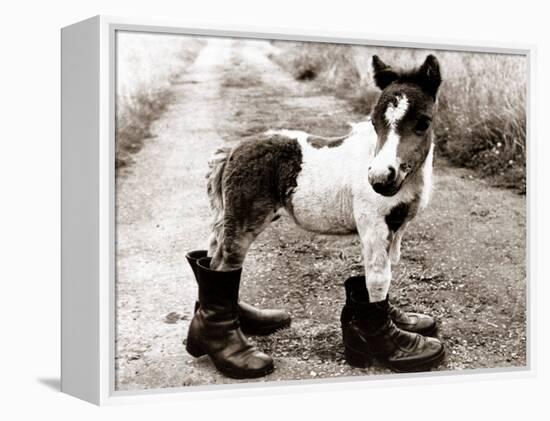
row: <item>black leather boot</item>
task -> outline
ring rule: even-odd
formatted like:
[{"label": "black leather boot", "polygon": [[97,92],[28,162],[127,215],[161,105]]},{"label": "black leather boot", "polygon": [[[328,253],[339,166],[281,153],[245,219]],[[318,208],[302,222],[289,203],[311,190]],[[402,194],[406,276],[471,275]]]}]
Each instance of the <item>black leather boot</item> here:
[{"label": "black leather boot", "polygon": [[[392,304],[388,298],[389,313],[390,317],[397,327],[403,330],[427,336],[432,336],[436,333],[437,327],[435,319],[430,316],[417,313],[413,313],[405,312],[398,307]],[[345,283],[346,287],[346,304],[349,300],[349,294],[351,290],[364,287],[365,283],[365,276],[355,276],[348,278]],[[352,319],[352,309],[345,305],[342,312],[341,321],[343,323]]]},{"label": "black leather boot", "polygon": [[197,263],[197,277],[199,288],[199,296],[200,306],[190,323],[186,345],[187,352],[196,358],[207,354],[220,372],[229,377],[238,379],[262,377],[268,374],[274,370],[272,358],[261,352],[249,342],[242,332],[239,325],[238,297],[241,269],[227,272],[209,270],[210,258],[201,258]]},{"label": "black leather boot", "polygon": [[364,368],[370,366],[375,358],[388,368],[397,371],[421,371],[428,370],[440,364],[444,358],[445,354],[444,347],[438,339],[424,336],[417,333],[408,332],[398,328],[391,319],[389,312],[390,307],[387,299],[381,302],[370,303],[367,290],[365,284],[347,280],[346,285],[347,297],[345,315],[342,311],[341,321],[346,360],[351,366]]},{"label": "black leather boot", "polygon": [[[268,335],[278,330],[289,327],[291,323],[291,318],[289,314],[283,310],[263,309],[258,309],[243,301],[239,301],[239,315],[241,330],[248,335]],[[208,256],[206,250],[196,250],[188,253],[186,257],[197,279],[197,262],[200,258]],[[198,300],[195,303],[195,313],[198,309],[200,304]]]}]

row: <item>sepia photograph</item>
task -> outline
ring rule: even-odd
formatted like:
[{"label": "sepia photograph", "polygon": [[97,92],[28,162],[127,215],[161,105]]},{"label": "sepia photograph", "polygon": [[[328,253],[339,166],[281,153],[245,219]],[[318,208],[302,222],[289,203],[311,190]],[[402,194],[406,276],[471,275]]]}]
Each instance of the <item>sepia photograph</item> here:
[{"label": "sepia photograph", "polygon": [[519,369],[527,367],[526,184],[528,59],[526,55],[354,44],[199,36],[118,30],[116,34],[115,93],[116,239],[115,262],[115,390],[126,391],[244,383],[334,379],[438,371],[457,373],[479,369]]}]

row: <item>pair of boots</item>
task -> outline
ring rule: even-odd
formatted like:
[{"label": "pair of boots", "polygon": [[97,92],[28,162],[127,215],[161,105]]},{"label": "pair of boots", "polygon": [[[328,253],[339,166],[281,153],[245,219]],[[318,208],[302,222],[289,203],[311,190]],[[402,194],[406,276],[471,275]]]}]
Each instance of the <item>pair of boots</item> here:
[{"label": "pair of boots", "polygon": [[436,329],[435,320],[431,317],[415,313],[406,313],[389,302],[388,297],[382,302],[370,303],[364,275],[349,278],[345,281],[346,303],[341,314],[341,323],[346,360],[351,366],[364,368],[371,365],[374,359],[379,360],[385,366],[395,371],[404,372],[428,370],[440,364],[445,355],[444,347],[438,339],[427,336],[433,334]]},{"label": "pair of boots", "polygon": [[[192,268],[199,286],[199,299],[195,306],[195,314],[189,328],[186,346],[188,353],[195,357],[209,355],[217,369],[230,378],[252,378],[265,376],[274,370],[273,360],[250,343],[243,334],[268,334],[280,329],[290,326],[290,315],[284,311],[274,310],[259,310],[239,300],[238,296],[241,273],[241,269],[225,272],[210,270],[210,260],[204,251],[193,251],[186,256]],[[444,356],[443,346],[437,339],[421,336],[435,331],[435,321],[431,317],[403,312],[386,300],[380,303],[370,303],[364,277],[352,277],[345,282],[346,294],[346,303],[342,312],[341,321],[346,359],[352,366],[365,367],[371,364],[374,358],[381,360],[385,365],[397,371],[414,371],[427,369],[440,363]]]},{"label": "pair of boots", "polygon": [[239,379],[261,377],[273,371],[274,367],[272,358],[261,352],[247,340],[244,334],[253,335],[266,335],[290,326],[291,320],[289,313],[279,310],[260,310],[238,299],[241,269],[230,271],[215,271],[210,269],[210,258],[206,257],[206,250],[197,250],[187,254],[187,259],[195,275],[199,288],[199,298],[195,305],[195,313],[189,327],[186,345],[187,352],[197,358],[207,353],[218,370],[228,377]]}]

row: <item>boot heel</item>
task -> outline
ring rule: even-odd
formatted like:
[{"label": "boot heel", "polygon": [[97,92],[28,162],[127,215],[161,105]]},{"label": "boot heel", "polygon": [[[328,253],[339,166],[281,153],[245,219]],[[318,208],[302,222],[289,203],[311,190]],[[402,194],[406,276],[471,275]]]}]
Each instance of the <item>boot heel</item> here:
[{"label": "boot heel", "polygon": [[188,353],[192,356],[196,358],[198,358],[206,354],[201,347],[196,344],[188,339],[186,345],[186,349]]},{"label": "boot heel", "polygon": [[344,355],[346,360],[348,364],[354,367],[361,368],[366,368],[372,365],[372,359],[369,355],[355,351],[350,348],[346,347]]}]

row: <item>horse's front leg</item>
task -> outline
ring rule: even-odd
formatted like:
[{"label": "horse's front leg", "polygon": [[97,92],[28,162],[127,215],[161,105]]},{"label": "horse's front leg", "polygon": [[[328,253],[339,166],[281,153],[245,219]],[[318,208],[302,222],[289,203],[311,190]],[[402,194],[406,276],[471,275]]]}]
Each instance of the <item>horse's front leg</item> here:
[{"label": "horse's front leg", "polygon": [[394,267],[398,263],[400,259],[401,249],[401,243],[406,224],[403,224],[394,234],[391,242],[390,247],[389,255],[391,263]]},{"label": "horse's front leg", "polygon": [[422,316],[415,314],[412,319],[405,313],[393,306],[387,299],[388,292],[391,281],[391,268],[390,251],[394,234],[385,223],[385,218],[372,212],[371,219],[360,217],[357,226],[362,241],[368,297],[361,285],[346,281],[346,304],[350,302],[348,313],[342,312],[342,335],[345,348],[345,357],[350,364],[357,367],[366,367],[371,363],[373,358],[378,358],[384,364],[398,371],[409,371],[429,368],[438,364],[444,357],[444,346],[436,339],[423,336],[419,332],[433,331],[434,326],[433,319],[429,320]]},{"label": "horse's front leg", "polygon": [[370,302],[377,302],[385,300],[388,293],[391,281],[391,272],[390,249],[393,238],[393,234],[389,229],[383,218],[378,219],[370,217],[370,219],[359,217],[357,222],[358,230],[362,244],[362,251],[364,262],[366,277],[366,283]]}]

